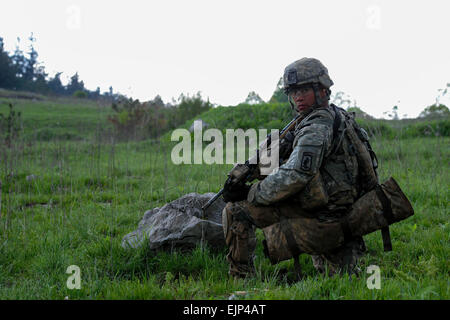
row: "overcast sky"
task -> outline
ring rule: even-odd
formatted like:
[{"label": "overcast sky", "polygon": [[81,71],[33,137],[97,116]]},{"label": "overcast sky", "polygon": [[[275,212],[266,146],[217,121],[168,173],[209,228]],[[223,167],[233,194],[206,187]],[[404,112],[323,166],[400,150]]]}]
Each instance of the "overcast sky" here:
[{"label": "overcast sky", "polygon": [[[17,35],[25,41],[32,31],[37,39],[36,48],[42,61],[50,75],[63,70],[62,80],[78,72],[88,89],[94,90],[98,85],[103,93],[112,85],[114,90],[144,101],[154,98],[158,93],[166,103],[182,94],[200,91],[214,103],[221,105],[234,105],[244,101],[249,91],[255,91],[266,101],[270,98],[286,65],[303,57],[316,57],[326,65],[335,84],[332,88],[334,92],[343,91],[352,97],[363,110],[379,118],[395,105],[399,105],[399,115],[417,116],[426,106],[433,104],[440,88],[444,88],[450,80],[450,0],[406,1],[359,0],[337,1],[252,1],[236,0],[218,1],[213,0],[197,1],[136,1],[71,0],[9,1],[2,0],[0,8],[0,36],[4,38],[8,50],[14,50]],[[448,104],[450,93],[442,102]]]}]

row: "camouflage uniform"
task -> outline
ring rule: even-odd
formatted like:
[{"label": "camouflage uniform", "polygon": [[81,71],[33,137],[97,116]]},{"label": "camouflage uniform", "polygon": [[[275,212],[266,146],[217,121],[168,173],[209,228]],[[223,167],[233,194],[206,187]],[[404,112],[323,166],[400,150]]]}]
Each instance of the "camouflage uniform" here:
[{"label": "camouflage uniform", "polygon": [[[346,124],[343,120],[337,128],[335,124],[336,111],[341,113],[340,118],[344,119],[342,110],[334,107],[321,107],[315,109],[296,126],[292,152],[286,162],[271,174],[251,187],[247,200],[227,204],[223,213],[224,231],[229,251],[227,258],[230,264],[230,275],[243,276],[253,271],[253,252],[256,244],[254,227],[263,228],[297,215],[312,216],[322,221],[335,221],[347,213],[352,204],[360,195],[360,189],[358,185],[358,163],[347,138],[343,133]],[[346,268],[352,270],[365,249],[362,237],[350,239],[343,246],[332,251],[312,256],[314,266],[322,273],[327,267],[331,275]],[[320,173],[328,200],[326,204],[312,210],[308,210],[308,193],[312,192],[306,186]],[[290,210],[283,210],[289,206]]]}]

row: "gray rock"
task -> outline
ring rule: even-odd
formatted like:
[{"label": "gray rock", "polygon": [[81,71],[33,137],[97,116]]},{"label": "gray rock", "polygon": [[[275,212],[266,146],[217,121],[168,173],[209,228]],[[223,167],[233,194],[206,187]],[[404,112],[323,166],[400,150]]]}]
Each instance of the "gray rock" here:
[{"label": "gray rock", "polygon": [[150,210],[145,213],[136,230],[126,235],[122,241],[122,247],[127,248],[137,248],[146,244],[153,250],[192,249],[201,242],[202,232],[203,227],[205,235],[205,241],[210,247],[219,249],[225,246],[225,243],[221,220],[222,211],[225,206],[225,202],[220,198],[215,201],[207,210],[208,220],[201,220],[202,212],[201,207],[211,198],[216,194],[212,193],[202,194],[194,193],[190,193],[165,205],[160,208],[155,208]]}]

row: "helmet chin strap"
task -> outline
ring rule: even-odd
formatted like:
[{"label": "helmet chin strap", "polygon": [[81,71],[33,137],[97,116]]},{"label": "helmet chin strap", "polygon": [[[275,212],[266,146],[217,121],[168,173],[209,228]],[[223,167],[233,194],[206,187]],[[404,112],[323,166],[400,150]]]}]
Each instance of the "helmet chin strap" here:
[{"label": "helmet chin strap", "polygon": [[318,83],[313,83],[312,85],[315,97],[315,103],[313,106],[313,108],[317,108],[322,107],[326,105],[326,102],[324,98],[320,97],[320,87]]},{"label": "helmet chin strap", "polygon": [[294,105],[290,96],[288,94],[288,100],[291,107],[292,112],[293,111],[296,111],[296,109]]}]

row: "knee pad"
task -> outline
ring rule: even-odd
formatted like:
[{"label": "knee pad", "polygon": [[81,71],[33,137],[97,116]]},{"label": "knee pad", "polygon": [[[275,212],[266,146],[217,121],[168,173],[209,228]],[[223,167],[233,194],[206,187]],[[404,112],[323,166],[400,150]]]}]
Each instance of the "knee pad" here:
[{"label": "knee pad", "polygon": [[242,237],[248,229],[248,221],[246,224],[246,219],[242,218],[245,214],[240,206],[239,206],[234,203],[228,203],[225,207],[222,212],[222,225],[227,246],[231,240],[232,233]]},{"label": "knee pad", "polygon": [[230,225],[232,222],[231,211],[229,208],[230,203],[226,205],[222,212],[222,224],[224,235],[225,241],[227,246],[229,246],[231,241],[231,234]]}]

